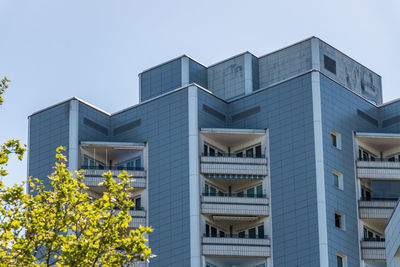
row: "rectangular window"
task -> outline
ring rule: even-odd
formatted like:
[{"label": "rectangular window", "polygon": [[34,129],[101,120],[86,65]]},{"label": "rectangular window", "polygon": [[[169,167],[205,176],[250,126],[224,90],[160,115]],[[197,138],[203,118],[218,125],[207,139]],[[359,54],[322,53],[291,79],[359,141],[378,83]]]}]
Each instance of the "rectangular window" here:
[{"label": "rectangular window", "polygon": [[243,232],[239,232],[238,235],[239,238],[245,238],[245,231],[241,231]]},{"label": "rectangular window", "polygon": [[263,239],[264,237],[264,225],[260,225],[259,227],[258,225],[258,238],[259,238]]},{"label": "rectangular window", "polygon": [[254,188],[249,188],[251,189],[247,189],[246,194],[247,192],[247,197],[254,197]]},{"label": "rectangular window", "polygon": [[210,187],[210,196],[216,196],[217,191],[216,188],[212,187]]},{"label": "rectangular window", "polygon": [[215,149],[214,149],[210,147],[209,148],[209,156],[215,156]]},{"label": "rectangular window", "polygon": [[339,189],[342,190],[343,190],[343,175],[340,173],[336,171],[333,171],[332,173],[334,186]]},{"label": "rectangular window", "polygon": [[256,238],[256,228],[252,228],[248,230],[249,236],[249,238]]},{"label": "rectangular window", "polygon": [[211,237],[217,237],[217,229],[216,228],[211,226],[210,229],[211,227]]},{"label": "rectangular window", "polygon": [[259,145],[255,147],[255,154],[256,158],[261,158],[262,156],[261,149],[261,145]]},{"label": "rectangular window", "polygon": [[343,214],[336,211],[335,214],[335,226],[340,229],[345,230],[345,225],[344,216]]},{"label": "rectangular window", "polygon": [[330,133],[331,139],[331,145],[339,149],[341,149],[341,137],[340,133],[337,132],[333,130],[332,129]]},{"label": "rectangular window", "polygon": [[135,209],[137,210],[141,210],[141,198],[136,198],[134,202],[135,202]]},{"label": "rectangular window", "polygon": [[343,267],[343,258],[341,256],[337,255],[337,267]]},{"label": "rectangular window", "polygon": [[344,254],[340,253],[337,253],[336,255],[337,267],[347,267],[347,258]]},{"label": "rectangular window", "polygon": [[333,59],[325,55],[324,56],[324,68],[331,72],[331,73],[336,74],[336,61]]},{"label": "rectangular window", "polygon": [[243,153],[241,152],[237,153],[236,152],[236,157],[243,157]]},{"label": "rectangular window", "polygon": [[206,225],[206,236],[209,237],[210,235],[210,227],[207,223]]},{"label": "rectangular window", "polygon": [[260,185],[256,187],[257,195],[258,198],[262,198],[263,196],[263,190],[262,185]]},{"label": "rectangular window", "polygon": [[221,231],[219,233],[220,238],[221,237],[225,237],[225,232]]},{"label": "rectangular window", "polygon": [[246,152],[246,157],[253,157],[253,148],[249,148],[251,149],[247,149]]}]

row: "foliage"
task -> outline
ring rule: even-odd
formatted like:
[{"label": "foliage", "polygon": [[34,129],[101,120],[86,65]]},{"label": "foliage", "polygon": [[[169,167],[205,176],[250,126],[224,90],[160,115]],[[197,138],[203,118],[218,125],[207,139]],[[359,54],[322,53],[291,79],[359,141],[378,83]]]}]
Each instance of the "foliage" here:
[{"label": "foliage", "polygon": [[[57,147],[56,161],[52,174],[48,177],[50,181],[50,189],[46,189],[43,183],[38,179],[28,178],[30,192],[25,193],[24,184],[6,188],[0,180],[0,266],[120,266],[146,260],[153,256],[144,236],[153,230],[147,227],[140,227],[139,229],[129,230],[129,211],[134,205],[129,196],[131,180],[125,171],[118,176],[121,182],[117,183],[112,177],[111,172],[103,173],[105,193],[95,200],[88,195],[86,186],[82,181],[84,177],[81,170],[73,174],[66,167],[67,158],[63,155],[65,148]],[[0,177],[8,174],[3,168],[7,164],[10,154],[15,153],[21,160],[26,149],[20,145],[19,140],[10,140],[0,147]]]},{"label": "foliage", "polygon": [[2,95],[5,93],[5,89],[9,88],[8,87],[8,82],[9,82],[11,81],[6,78],[8,77],[4,77],[0,82],[0,105],[2,104],[4,100],[3,99]]}]

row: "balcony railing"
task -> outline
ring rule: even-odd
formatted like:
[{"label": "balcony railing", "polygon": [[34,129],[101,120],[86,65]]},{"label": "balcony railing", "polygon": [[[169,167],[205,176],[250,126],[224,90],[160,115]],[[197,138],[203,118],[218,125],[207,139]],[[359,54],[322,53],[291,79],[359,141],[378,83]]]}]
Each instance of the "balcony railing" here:
[{"label": "balcony railing", "polygon": [[232,234],[219,234],[221,233],[211,234],[213,233],[206,234],[207,233],[203,234],[203,237],[223,238],[236,238],[253,239],[268,239],[268,235],[250,235]]},{"label": "balcony railing", "polygon": [[130,182],[130,186],[134,188],[146,188],[146,183],[145,176],[146,178],[146,173],[142,167],[126,167],[122,168],[114,166],[107,166],[111,168],[102,168],[90,166],[81,166],[81,170],[83,168],[85,177],[82,182],[89,187],[97,187],[106,179],[101,175],[104,173],[110,171],[117,182],[121,181],[116,177],[125,170],[130,177],[131,175],[132,182]]},{"label": "balcony railing", "polygon": [[209,193],[203,192],[202,195],[205,196],[210,196],[227,197],[231,197],[248,198],[265,198],[268,196],[265,194],[260,194],[256,193],[252,194],[248,194],[232,193],[220,193],[222,192],[214,193]]},{"label": "balcony railing", "polygon": [[129,223],[129,227],[134,228],[138,228],[140,225],[145,226],[146,226],[146,211],[143,209],[145,208],[139,207],[142,209],[133,209],[129,211],[129,214],[132,218],[130,222]]},{"label": "balcony railing", "polygon": [[234,153],[216,153],[212,154],[208,153],[203,153],[200,155],[208,157],[225,157],[242,158],[265,158],[265,155],[254,154],[248,155],[244,154],[240,156]]},{"label": "balcony railing", "polygon": [[201,198],[201,212],[204,214],[225,215],[229,215],[260,216],[269,216],[269,206],[268,208],[269,201],[265,195],[259,195],[258,197],[255,195],[251,197],[247,196],[248,197],[231,196],[227,195],[221,196],[212,196],[203,195]]},{"label": "balcony railing", "polygon": [[358,178],[381,179],[400,180],[400,162],[396,162],[385,159],[376,159],[375,161],[357,160],[357,174]]},{"label": "balcony railing", "polygon": [[255,179],[261,178],[267,175],[267,159],[264,157],[245,157],[223,156],[201,156],[201,172],[206,175],[216,176],[215,178],[225,176],[229,176],[226,178],[243,178],[255,176]]},{"label": "balcony railing", "polygon": [[83,166],[85,165],[81,166],[81,169],[86,170],[102,170],[106,171],[111,170],[115,170],[138,171],[144,171],[144,167],[131,167],[113,166]]},{"label": "balcony railing", "polygon": [[240,237],[237,235],[231,237],[227,235],[228,236],[218,236],[214,237],[208,236],[202,236],[202,254],[208,256],[228,256],[251,257],[271,257],[270,242],[267,236],[263,236],[263,238]]},{"label": "balcony railing", "polygon": [[387,199],[389,200],[377,200],[371,199],[373,200],[360,200],[359,203],[359,214],[360,218],[365,219],[387,219],[390,217],[395,206],[397,201],[395,200]]},{"label": "balcony railing", "polygon": [[385,250],[385,244],[384,240],[376,241],[363,240],[362,242],[361,240],[361,247],[362,259],[364,260],[368,260],[383,261],[386,259]]}]

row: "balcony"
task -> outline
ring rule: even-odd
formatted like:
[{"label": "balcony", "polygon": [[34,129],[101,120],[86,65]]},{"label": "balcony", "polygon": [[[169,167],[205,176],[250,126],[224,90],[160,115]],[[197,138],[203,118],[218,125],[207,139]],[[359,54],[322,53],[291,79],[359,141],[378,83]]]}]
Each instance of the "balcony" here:
[{"label": "balcony", "polygon": [[389,161],[387,158],[377,159],[375,161],[371,161],[357,160],[357,174],[358,178],[376,179],[389,180],[400,180],[400,162]]},{"label": "balcony", "polygon": [[395,206],[397,201],[395,200],[360,200],[359,203],[359,215],[361,219],[385,219],[385,220],[389,219]]},{"label": "balcony", "polygon": [[146,211],[141,207],[137,207],[139,208],[132,209],[129,211],[129,215],[133,218],[132,219],[129,223],[129,227],[132,228],[138,228],[140,225],[145,226],[146,226]]},{"label": "balcony", "polygon": [[203,214],[224,215],[234,215],[257,216],[269,216],[269,208],[268,210],[269,201],[266,195],[253,195],[249,196],[245,195],[237,196],[239,195],[233,196],[226,195],[220,196],[211,196],[204,193],[201,197],[201,211]]},{"label": "balcony", "polygon": [[386,259],[385,250],[385,240],[383,239],[378,240],[374,239],[364,239],[361,243],[361,249],[362,259],[365,260],[383,261]]},{"label": "balcony", "polygon": [[266,235],[261,238],[250,238],[247,236],[230,235],[228,236],[217,236],[215,237],[203,236],[202,241],[202,254],[206,256],[223,256],[246,257],[271,257],[270,241]]},{"label": "balcony", "polygon": [[89,187],[98,187],[100,183],[104,182],[104,177],[101,175],[106,172],[111,171],[114,179],[119,183],[118,175],[124,171],[126,171],[129,176],[131,176],[131,179],[134,179],[130,184],[131,187],[136,188],[146,188],[146,173],[143,168],[133,167],[126,167],[122,168],[113,166],[107,166],[103,168],[95,168],[87,166],[82,166],[81,169],[83,169],[85,177],[82,182]]},{"label": "balcony", "polygon": [[202,155],[201,158],[201,173],[205,174],[207,177],[214,178],[245,178],[262,179],[263,177],[268,175],[267,168],[267,158],[263,157],[237,157],[232,154],[223,154],[218,156]]}]

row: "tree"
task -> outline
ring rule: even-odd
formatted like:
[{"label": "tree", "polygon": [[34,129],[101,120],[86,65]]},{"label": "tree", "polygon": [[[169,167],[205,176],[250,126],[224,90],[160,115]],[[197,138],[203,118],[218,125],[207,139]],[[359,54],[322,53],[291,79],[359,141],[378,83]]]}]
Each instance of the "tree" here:
[{"label": "tree", "polygon": [[[66,168],[67,159],[63,154],[66,148],[58,147],[54,171],[49,177],[51,185],[48,191],[39,179],[28,178],[31,192],[25,193],[23,184],[7,188],[0,180],[0,266],[120,266],[148,260],[152,256],[150,248],[146,244],[145,234],[149,234],[153,229],[145,227],[129,231],[128,226],[130,220],[129,211],[134,204],[129,197],[129,184],[131,180],[125,171],[118,176],[121,182],[117,183],[113,178],[111,172],[103,174],[104,180],[103,185],[106,191],[100,199],[93,199],[87,194],[82,171],[78,171],[73,174]],[[17,140],[10,140],[1,147],[0,158],[1,176],[8,175],[3,167],[7,164],[9,154],[16,153],[21,160],[25,149]]]}]

